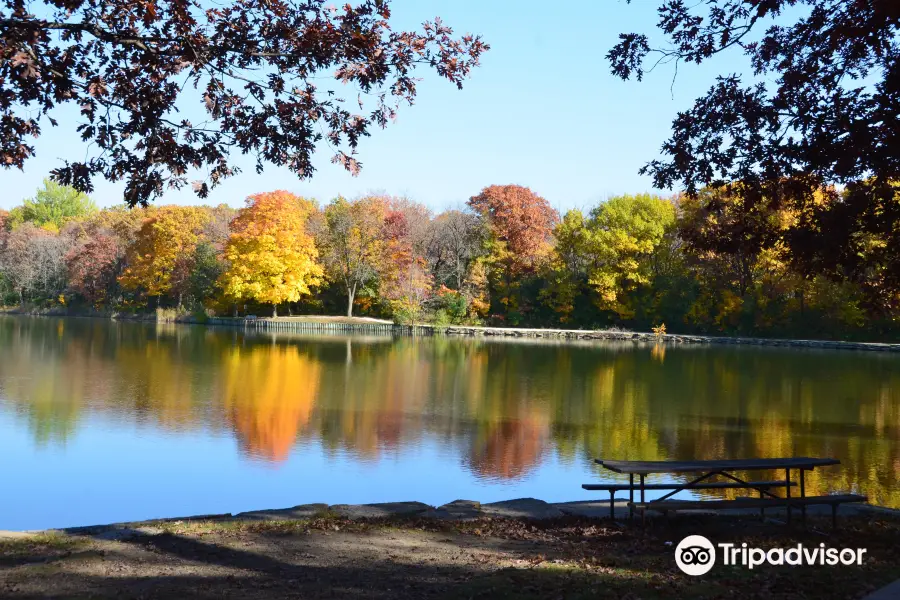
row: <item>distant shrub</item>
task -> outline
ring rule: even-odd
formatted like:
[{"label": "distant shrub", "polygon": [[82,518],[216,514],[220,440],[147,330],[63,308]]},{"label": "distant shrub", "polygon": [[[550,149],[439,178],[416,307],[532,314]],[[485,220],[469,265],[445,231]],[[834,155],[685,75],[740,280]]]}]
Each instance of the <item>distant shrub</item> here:
[{"label": "distant shrub", "polygon": [[435,312],[432,318],[432,324],[436,327],[446,327],[454,324],[453,320],[450,314],[444,309],[440,309]]}]

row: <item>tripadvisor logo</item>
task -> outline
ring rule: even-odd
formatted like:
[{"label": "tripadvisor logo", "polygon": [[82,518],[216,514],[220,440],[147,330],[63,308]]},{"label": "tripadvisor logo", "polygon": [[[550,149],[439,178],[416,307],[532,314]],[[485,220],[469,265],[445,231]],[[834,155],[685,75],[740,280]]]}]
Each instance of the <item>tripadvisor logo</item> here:
[{"label": "tripadvisor logo", "polygon": [[710,571],[716,562],[717,548],[720,552],[722,564],[728,566],[742,566],[752,569],[763,564],[796,566],[807,565],[837,566],[862,565],[863,556],[868,550],[863,548],[838,548],[828,547],[823,543],[813,547],[805,547],[801,544],[786,548],[774,548],[767,550],[751,547],[744,543],[739,546],[732,543],[720,543],[715,545],[704,536],[692,535],[684,538],[675,548],[675,559],[678,566],[684,573],[694,576],[702,575]]},{"label": "tripadvisor logo", "polygon": [[697,576],[707,573],[715,563],[716,550],[712,543],[704,536],[692,535],[684,538],[676,548],[675,555],[676,563],[681,570],[688,575]]}]

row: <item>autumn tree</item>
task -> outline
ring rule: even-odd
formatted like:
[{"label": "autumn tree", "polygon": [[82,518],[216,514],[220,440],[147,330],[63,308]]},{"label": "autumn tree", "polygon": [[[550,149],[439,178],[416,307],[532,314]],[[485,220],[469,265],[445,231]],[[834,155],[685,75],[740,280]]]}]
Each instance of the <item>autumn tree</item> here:
[{"label": "autumn tree", "polygon": [[66,268],[65,257],[72,245],[72,238],[38,227],[31,223],[25,223],[7,235],[0,259],[0,269],[11,286],[19,296],[20,304],[24,304],[27,298],[55,298],[64,291],[66,282]]},{"label": "autumn tree", "polygon": [[198,207],[164,206],[157,210],[154,215],[145,221],[137,234],[135,242],[128,248],[126,256],[126,267],[118,280],[125,290],[140,291],[146,296],[155,298],[158,307],[161,297],[171,294],[177,298],[178,307],[182,307],[183,297],[189,290],[194,251],[201,238],[204,226],[208,219],[207,213]]},{"label": "autumn tree", "polygon": [[[730,48],[740,49],[748,59],[754,75],[770,79],[774,85],[744,84],[741,75],[721,76],[707,94],[674,120],[672,137],[662,148],[668,159],[650,162],[643,170],[653,175],[657,187],[668,187],[680,181],[691,194],[718,179],[758,184],[772,183],[803,174],[816,174],[829,183],[847,183],[871,175],[877,183],[897,179],[900,171],[900,139],[896,115],[900,92],[896,84],[900,54],[900,6],[893,0],[850,2],[843,0],[714,0],[690,6],[682,0],[661,3],[658,25],[671,43],[652,49],[647,34],[621,34],[620,41],[607,55],[613,73],[619,77],[643,79],[646,61],[701,63]],[[799,3],[808,9],[786,18],[785,10]],[[860,85],[862,78],[872,84]]]},{"label": "autumn tree", "polygon": [[155,216],[160,207],[145,207],[129,208],[124,205],[117,205],[105,208],[94,215],[89,219],[86,225],[88,232],[103,232],[117,238],[122,246],[126,247],[134,244],[141,229],[147,220]]},{"label": "autumn tree", "polygon": [[383,266],[385,255],[384,223],[388,207],[385,198],[376,196],[369,196],[350,201],[342,197],[335,198],[324,210],[324,223],[319,233],[317,242],[328,279],[344,288],[347,295],[347,317],[352,316],[354,300],[360,290],[376,279]]},{"label": "autumn tree", "polygon": [[427,221],[418,224],[419,231],[414,230],[416,217],[428,215],[418,211],[402,210],[403,205],[398,209],[397,205],[390,203],[382,229],[384,258],[380,261],[379,286],[379,295],[389,303],[396,321],[415,323],[421,319],[425,304],[432,292],[433,280],[425,259],[418,251],[423,245]]},{"label": "autumn tree", "polygon": [[511,254],[512,265],[518,269],[533,267],[537,261],[549,252],[552,230],[558,219],[558,214],[545,199],[535,194],[528,188],[516,185],[494,186],[485,187],[480,194],[471,198],[467,203],[471,208],[487,219],[491,231],[498,241],[502,242]]},{"label": "autumn tree", "polygon": [[69,289],[83,297],[86,301],[95,306],[107,303],[116,285],[123,255],[119,242],[114,236],[103,234],[97,234],[71,249],[65,258],[66,263]]},{"label": "autumn tree", "polygon": [[[792,265],[810,277],[817,269],[812,263],[834,272],[852,269],[860,275],[884,268],[883,253],[875,248],[894,236],[900,212],[893,183],[900,180],[900,122],[896,117],[900,103],[900,5],[894,0],[849,1],[845,0],[713,0],[692,4],[679,0],[659,4],[659,25],[669,44],[652,48],[647,34],[627,33],[607,55],[614,75],[641,80],[648,64],[663,62],[701,63],[724,51],[740,51],[747,57],[755,83],[738,74],[724,75],[690,108],[674,118],[671,138],[662,145],[663,158],[649,162],[641,172],[652,175],[656,188],[683,186],[689,196],[705,200],[700,190],[734,184],[743,220],[752,228],[754,215],[789,210],[817,218],[800,221],[791,234]],[[870,302],[883,313],[897,307],[900,283],[888,275],[878,292],[870,288]],[[851,195],[827,207],[815,206],[818,189],[845,185]],[[871,240],[876,246],[856,245],[850,240]],[[748,271],[749,255],[739,257]],[[722,254],[732,251],[724,246],[715,249]],[[866,256],[881,256],[867,263]]]},{"label": "autumn tree", "polygon": [[483,222],[477,214],[456,210],[448,210],[436,216],[430,223],[426,238],[425,255],[431,269],[438,281],[451,286],[460,291],[474,260],[483,253],[486,230]]},{"label": "autumn tree", "polygon": [[221,252],[224,248],[230,234],[230,224],[236,215],[236,210],[225,204],[221,204],[208,210],[209,218],[204,228],[204,239],[212,245],[212,247]]},{"label": "autumn tree", "polygon": [[277,316],[277,305],[284,302],[294,302],[311,293],[311,289],[322,281],[323,270],[317,260],[318,254],[313,237],[306,231],[306,222],[316,206],[311,202],[285,191],[276,191],[250,196],[231,224],[231,233],[224,254],[229,266],[220,278],[220,284],[226,297],[235,300],[251,300],[273,306],[273,317]]},{"label": "autumn tree", "polygon": [[[336,150],[332,160],[354,173],[361,167],[356,158],[357,143],[375,127],[385,127],[402,103],[412,103],[416,93],[416,66],[426,66],[459,88],[488,47],[478,35],[457,36],[439,19],[424,23],[420,31],[393,31],[389,0],[368,0],[335,8],[324,0],[245,0],[212,7],[195,0],[179,3],[144,0],[137,2],[89,0],[64,6],[47,1],[27,4],[13,0],[3,0],[0,11],[0,166],[21,168],[36,152],[29,140],[39,135],[46,124],[56,126],[52,109],[67,103],[80,109],[81,118],[77,131],[93,152],[52,171],[56,180],[90,193],[94,177],[125,181],[125,201],[130,205],[145,204],[168,188],[185,186],[192,171],[208,172],[206,179],[192,182],[199,197],[238,170],[229,162],[232,151],[254,155],[258,171],[267,163],[286,167],[303,179],[314,174],[313,151],[323,140]],[[337,85],[352,85],[348,94],[334,95]],[[319,85],[322,78],[332,78],[331,85]]]},{"label": "autumn tree", "polygon": [[664,199],[647,194],[614,196],[593,210],[587,228],[588,283],[597,291],[603,308],[611,309],[626,317],[634,314],[622,301],[625,294],[636,286],[649,283],[651,274],[650,258],[665,235],[675,224],[675,206]]},{"label": "autumn tree", "polygon": [[568,211],[554,229],[555,244],[543,275],[546,284],[538,296],[558,315],[560,322],[565,323],[571,321],[577,299],[586,293],[588,278],[588,268],[591,263],[591,257],[589,253],[588,234],[585,218],[581,210],[573,209]]},{"label": "autumn tree", "polygon": [[538,266],[548,257],[552,244],[552,230],[558,220],[558,214],[545,199],[535,194],[528,188],[516,185],[494,186],[485,187],[480,194],[469,199],[468,205],[487,222],[491,234],[488,244],[488,250],[492,281],[498,302],[518,320],[523,309],[519,292],[524,276],[533,274]]}]

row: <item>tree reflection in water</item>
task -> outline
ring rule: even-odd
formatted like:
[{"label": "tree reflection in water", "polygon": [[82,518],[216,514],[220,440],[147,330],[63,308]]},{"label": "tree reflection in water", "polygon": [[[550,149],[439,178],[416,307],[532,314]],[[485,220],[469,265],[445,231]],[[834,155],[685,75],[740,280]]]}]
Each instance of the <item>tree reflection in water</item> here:
[{"label": "tree reflection in water", "polygon": [[551,456],[588,463],[595,456],[635,459],[702,458],[797,455],[836,456],[844,465],[811,473],[807,480],[811,494],[835,489],[863,491],[875,502],[900,508],[900,357],[890,354],[757,348],[681,347],[619,343],[532,343],[436,338],[344,337],[251,334],[229,329],[113,323],[96,320],[0,317],[0,410],[8,408],[31,433],[36,445],[61,444],[86,432],[84,414],[102,414],[186,436],[203,431],[233,432],[244,455],[276,464],[289,460],[298,440],[319,444],[327,453],[344,452],[370,462],[386,455],[402,458],[426,441],[447,447],[478,477],[488,481],[524,479]]}]

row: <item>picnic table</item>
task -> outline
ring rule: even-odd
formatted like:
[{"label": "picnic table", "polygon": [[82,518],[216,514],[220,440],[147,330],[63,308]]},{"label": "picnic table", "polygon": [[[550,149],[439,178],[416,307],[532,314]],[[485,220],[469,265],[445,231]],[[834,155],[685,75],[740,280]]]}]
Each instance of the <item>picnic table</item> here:
[{"label": "picnic table", "polygon": [[[807,505],[831,505],[833,525],[835,525],[837,507],[842,503],[867,501],[867,497],[855,494],[846,494],[819,496],[806,496],[805,473],[816,468],[840,464],[839,460],[831,458],[790,457],[786,458],[759,458],[728,460],[648,461],[607,460],[599,459],[594,461],[607,470],[629,476],[629,484],[582,484],[583,489],[610,491],[610,516],[614,516],[614,495],[616,491],[629,491],[629,515],[632,519],[635,510],[640,511],[643,523],[647,510],[653,510],[665,513],[669,511],[701,508],[759,508],[764,518],[765,507],[784,506],[787,510],[787,520],[790,524],[793,507],[799,507],[805,522]],[[758,493],[758,498],[738,498],[734,500],[668,500],[678,492],[710,489],[741,489]],[[777,471],[784,470],[784,479],[757,481],[743,479],[734,472]],[[680,475],[695,475],[687,482],[647,484],[645,476],[657,474]],[[645,496],[646,490],[670,490],[661,497],[648,501]],[[792,497],[791,490],[798,485],[791,479],[791,471],[799,472],[799,497]],[[785,496],[780,498],[772,491],[784,488]],[[708,481],[715,476],[720,476],[728,481]],[[635,493],[639,493],[639,500],[635,501]]]}]

